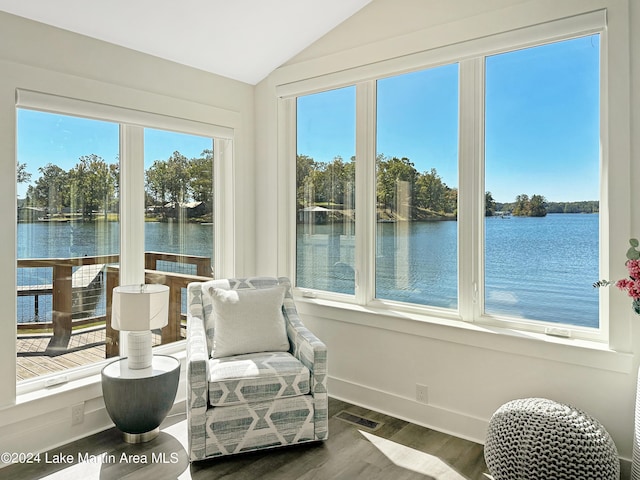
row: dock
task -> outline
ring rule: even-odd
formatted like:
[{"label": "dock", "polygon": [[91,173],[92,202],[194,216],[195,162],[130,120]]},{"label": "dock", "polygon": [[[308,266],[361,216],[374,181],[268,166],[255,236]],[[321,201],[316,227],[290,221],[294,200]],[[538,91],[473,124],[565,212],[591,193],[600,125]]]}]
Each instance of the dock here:
[{"label": "dock", "polygon": [[[102,281],[102,274],[104,270],[105,264],[93,264],[91,265],[83,265],[76,268],[72,275],[72,287],[74,290],[88,288]],[[39,284],[37,285],[17,285],[17,292],[18,296],[32,296],[36,293],[41,294],[53,294],[53,284]]]}]

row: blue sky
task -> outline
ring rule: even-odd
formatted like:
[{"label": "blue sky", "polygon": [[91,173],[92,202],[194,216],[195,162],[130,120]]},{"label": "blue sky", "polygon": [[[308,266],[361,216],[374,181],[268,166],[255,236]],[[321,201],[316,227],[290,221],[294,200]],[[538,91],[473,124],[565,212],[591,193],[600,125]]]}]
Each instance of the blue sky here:
[{"label": "blue sky", "polygon": [[[55,164],[67,171],[74,167],[81,156],[95,154],[101,157],[108,163],[118,162],[119,142],[119,129],[118,124],[23,109],[18,109],[18,162],[27,164],[27,171],[32,174],[31,183],[39,177],[38,168],[49,163]],[[212,139],[208,138],[152,129],[145,129],[145,168],[152,164],[154,160],[166,160],[177,150],[188,158],[199,157],[203,150],[212,148]],[[18,198],[24,198],[28,184],[18,185]]]},{"label": "blue sky", "polygon": [[[486,129],[485,134],[486,188],[498,202],[511,202],[520,193],[544,195],[549,201],[598,200],[599,187],[599,35],[594,35],[488,57],[486,63]],[[409,157],[420,173],[435,168],[447,186],[458,187],[458,66],[454,64],[378,80],[377,115],[377,151],[385,156]],[[337,154],[348,160],[355,152],[355,87],[300,97],[298,101],[298,153],[308,155],[319,161],[331,161]]]},{"label": "blue sky", "polygon": [[[520,193],[544,195],[549,201],[597,200],[599,187],[599,113],[598,94],[599,36],[595,35],[489,57],[486,64],[486,188],[499,202],[511,202]],[[387,156],[408,157],[421,173],[434,167],[448,186],[458,187],[458,65],[453,64],[383,79],[378,82],[377,152]],[[34,181],[38,176],[38,167],[51,162],[69,171],[81,156],[95,153],[110,163],[118,159],[118,125],[110,123],[18,109],[18,161],[25,164]],[[298,152],[326,162],[339,155],[348,160],[355,152],[355,86],[301,97],[298,101]],[[145,137],[145,166],[157,159],[167,159],[176,149],[189,158],[198,156],[212,145],[210,139],[147,129]],[[21,199],[27,187],[25,183],[17,188]]]}]

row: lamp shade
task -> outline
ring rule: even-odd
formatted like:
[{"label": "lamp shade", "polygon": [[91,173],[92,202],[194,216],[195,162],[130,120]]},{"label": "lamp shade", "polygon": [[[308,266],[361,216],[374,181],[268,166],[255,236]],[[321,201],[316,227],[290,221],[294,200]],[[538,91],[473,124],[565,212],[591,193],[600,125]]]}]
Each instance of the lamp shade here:
[{"label": "lamp shade", "polygon": [[134,331],[142,331],[161,328],[168,324],[169,286],[154,284],[145,284],[143,285],[128,285],[115,287],[113,291],[111,325],[115,330]]}]

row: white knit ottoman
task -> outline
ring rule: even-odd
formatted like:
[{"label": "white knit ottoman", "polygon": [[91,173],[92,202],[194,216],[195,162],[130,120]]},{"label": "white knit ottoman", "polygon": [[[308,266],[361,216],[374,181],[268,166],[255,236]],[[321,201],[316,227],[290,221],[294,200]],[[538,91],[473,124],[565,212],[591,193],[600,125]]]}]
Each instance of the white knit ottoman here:
[{"label": "white knit ottoman", "polygon": [[484,451],[485,459],[488,469],[494,480],[619,480],[620,466],[615,444],[606,430],[598,421],[578,409],[543,398],[529,398],[516,400],[506,403],[495,412],[490,421]]}]

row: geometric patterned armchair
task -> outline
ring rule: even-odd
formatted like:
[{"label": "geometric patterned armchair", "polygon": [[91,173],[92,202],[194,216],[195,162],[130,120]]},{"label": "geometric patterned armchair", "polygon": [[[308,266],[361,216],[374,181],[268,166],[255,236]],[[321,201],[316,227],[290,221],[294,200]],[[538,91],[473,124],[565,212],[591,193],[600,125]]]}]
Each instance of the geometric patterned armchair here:
[{"label": "geometric patterned armchair", "polygon": [[[191,461],[261,449],[328,439],[327,347],[301,323],[293,301],[290,282],[287,278],[256,277],[245,279],[225,279],[190,283],[187,288],[187,409],[189,456]],[[280,336],[280,324],[284,333],[273,342],[273,330]]]}]

